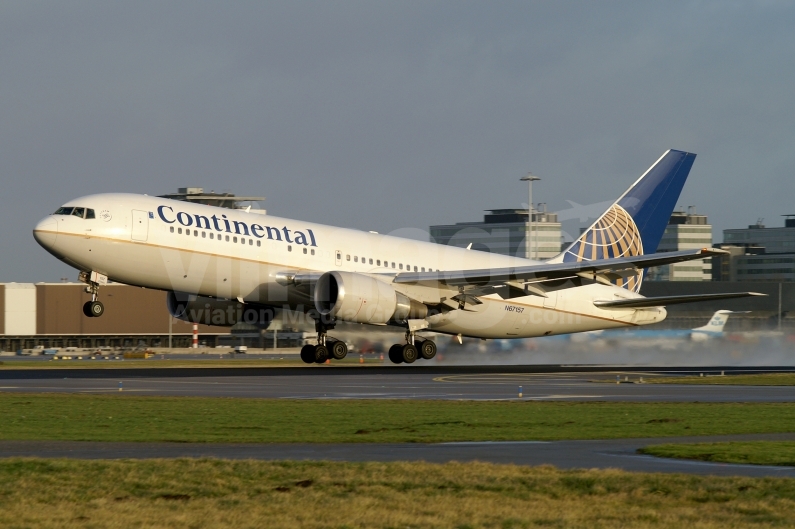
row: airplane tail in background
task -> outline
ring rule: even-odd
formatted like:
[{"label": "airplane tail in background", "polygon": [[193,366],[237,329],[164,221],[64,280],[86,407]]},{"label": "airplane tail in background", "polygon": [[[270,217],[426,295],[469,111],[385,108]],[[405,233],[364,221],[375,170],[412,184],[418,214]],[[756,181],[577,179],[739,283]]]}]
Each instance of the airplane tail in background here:
[{"label": "airplane tail in background", "polygon": [[[592,225],[564,251],[549,262],[574,262],[642,255],[655,253],[695,159],[695,154],[669,149]],[[641,289],[642,272],[615,281],[618,286],[637,292]]]},{"label": "airplane tail in background", "polygon": [[720,310],[715,312],[710,321],[704,326],[692,329],[694,331],[713,333],[722,333],[729,316],[733,312],[728,310]]}]

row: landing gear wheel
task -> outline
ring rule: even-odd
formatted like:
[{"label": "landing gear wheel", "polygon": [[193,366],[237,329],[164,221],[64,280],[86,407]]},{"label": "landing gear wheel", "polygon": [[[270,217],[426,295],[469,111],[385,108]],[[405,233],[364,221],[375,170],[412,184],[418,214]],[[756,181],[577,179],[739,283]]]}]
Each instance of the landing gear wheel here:
[{"label": "landing gear wheel", "polygon": [[402,358],[404,362],[408,363],[412,363],[417,360],[418,356],[418,352],[416,347],[412,344],[407,344],[402,347]]},{"label": "landing gear wheel", "polygon": [[437,352],[437,348],[435,343],[431,340],[425,340],[420,343],[418,348],[420,356],[424,359],[428,360],[433,359]]},{"label": "landing gear wheel", "polygon": [[316,346],[309,344],[307,344],[302,347],[300,354],[300,357],[303,362],[309,364],[315,363],[315,350]]},{"label": "landing gear wheel", "polygon": [[329,348],[330,353],[332,358],[339,360],[344,359],[348,352],[348,347],[344,341],[339,340],[332,343]]},{"label": "landing gear wheel", "polygon": [[320,364],[324,363],[329,357],[329,352],[328,348],[324,345],[319,345],[315,347],[315,357],[314,362]]},{"label": "landing gear wheel", "polygon": [[388,356],[391,362],[396,363],[394,364],[399,364],[403,362],[402,349],[402,345],[396,344],[389,348]]},{"label": "landing gear wheel", "polygon": [[104,313],[104,306],[101,302],[97,301],[88,301],[83,306],[83,311],[86,316],[91,317],[101,317]]}]

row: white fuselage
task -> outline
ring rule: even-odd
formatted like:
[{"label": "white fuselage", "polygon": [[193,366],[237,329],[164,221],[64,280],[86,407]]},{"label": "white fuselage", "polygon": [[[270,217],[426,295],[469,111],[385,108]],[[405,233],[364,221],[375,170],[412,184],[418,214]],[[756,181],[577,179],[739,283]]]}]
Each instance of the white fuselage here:
[{"label": "white fuselage", "polygon": [[[265,215],[135,194],[98,194],[75,199],[64,205],[93,209],[97,218],[88,219],[65,215],[49,215],[34,230],[35,239],[52,254],[79,270],[99,272],[118,282],[150,288],[246,301],[304,313],[315,305],[307,294],[276,280],[286,273],[321,273],[334,270],[373,274],[410,298],[427,303],[442,303],[459,293],[456,287],[391,283],[395,275],[401,272],[501,268],[534,264],[529,260]],[[428,317],[429,331],[485,338],[512,338],[541,336],[656,323],[665,318],[665,309],[599,309],[592,301],[639,297],[626,289],[595,283],[548,291],[546,297],[531,295],[504,300],[497,293],[480,296],[481,305],[467,305],[464,310],[450,310]]]}]

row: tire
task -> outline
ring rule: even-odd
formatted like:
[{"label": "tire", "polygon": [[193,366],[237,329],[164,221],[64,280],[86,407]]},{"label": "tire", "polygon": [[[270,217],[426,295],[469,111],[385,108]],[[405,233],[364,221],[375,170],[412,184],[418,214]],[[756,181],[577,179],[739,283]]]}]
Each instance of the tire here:
[{"label": "tire", "polygon": [[418,349],[420,357],[427,360],[434,358],[437,352],[437,348],[435,343],[431,340],[425,340],[419,345]]},{"label": "tire", "polygon": [[333,342],[329,348],[330,355],[333,359],[338,360],[344,359],[348,352],[348,348],[345,342],[340,340]]},{"label": "tire", "polygon": [[418,352],[416,347],[411,344],[407,344],[402,347],[402,358],[405,363],[412,363],[417,360],[418,356]]},{"label": "tire", "polygon": [[324,345],[319,345],[315,347],[315,360],[314,358],[315,363],[321,364],[325,362],[329,357],[329,352],[328,348]]},{"label": "tire", "polygon": [[87,317],[93,317],[90,307],[91,303],[91,301],[87,301],[83,306],[82,311],[83,309],[83,314]]},{"label": "tire", "polygon": [[399,364],[403,362],[402,351],[402,347],[400,344],[396,344],[389,348],[388,356],[391,362],[395,364]]},{"label": "tire", "polygon": [[304,363],[311,364],[315,362],[315,345],[307,344],[302,347],[300,354],[301,359]]},{"label": "tire", "polygon": [[98,301],[94,301],[89,303],[89,308],[92,317],[101,317],[104,313],[104,305]]}]

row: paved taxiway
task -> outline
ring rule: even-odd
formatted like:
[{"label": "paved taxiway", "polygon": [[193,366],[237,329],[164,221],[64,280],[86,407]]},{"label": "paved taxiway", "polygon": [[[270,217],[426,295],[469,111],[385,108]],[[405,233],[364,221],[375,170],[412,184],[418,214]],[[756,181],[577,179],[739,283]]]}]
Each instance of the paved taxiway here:
[{"label": "paved taxiway", "polygon": [[700,368],[614,368],[579,366],[503,366],[473,367],[409,366],[382,367],[335,366],[331,365],[288,368],[141,368],[45,370],[29,369],[0,371],[0,392],[119,393],[120,384],[125,395],[147,395],[313,399],[436,399],[459,400],[502,400],[517,399],[521,385],[524,400],[685,402],[795,402],[795,387],[779,386],[671,385],[639,383],[658,376],[705,374],[712,377],[721,373],[788,372],[795,371],[792,367],[738,368],[734,367]]},{"label": "paved taxiway", "polygon": [[440,463],[452,461],[482,461],[503,464],[534,465],[551,464],[561,469],[584,468],[619,468],[627,471],[688,473],[706,475],[795,478],[795,467],[721,464],[658,458],[636,454],[639,448],[653,444],[679,442],[704,442],[738,440],[795,440],[795,434],[766,434],[700,437],[538,442],[462,442],[431,444],[412,443],[398,444],[221,444],[193,443],[128,443],[41,441],[0,441],[0,457],[41,457],[91,459],[134,459],[192,457],[210,457],[228,459],[360,461],[424,461]]}]

